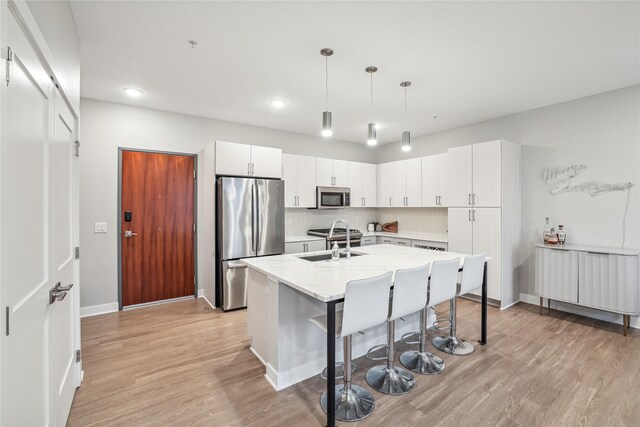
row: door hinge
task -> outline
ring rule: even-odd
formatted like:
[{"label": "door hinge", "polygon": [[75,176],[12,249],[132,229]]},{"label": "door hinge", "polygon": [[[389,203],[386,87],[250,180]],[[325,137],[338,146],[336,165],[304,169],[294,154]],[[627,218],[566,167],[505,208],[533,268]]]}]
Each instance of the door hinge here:
[{"label": "door hinge", "polygon": [[13,62],[13,52],[10,46],[7,49],[6,70],[6,83],[7,87],[9,86],[11,78],[11,62]]},{"label": "door hinge", "polygon": [[76,363],[79,363],[81,360],[81,350],[77,349],[75,353],[75,357]]},{"label": "door hinge", "polygon": [[10,310],[9,306],[6,306],[6,328],[5,335],[8,336],[10,335],[10,329],[9,322]]},{"label": "door hinge", "polygon": [[79,140],[76,140],[75,143],[74,153],[75,157],[79,157],[79,150],[80,144]]},{"label": "door hinge", "polygon": [[75,247],[75,259],[79,259],[80,257],[80,247]]}]

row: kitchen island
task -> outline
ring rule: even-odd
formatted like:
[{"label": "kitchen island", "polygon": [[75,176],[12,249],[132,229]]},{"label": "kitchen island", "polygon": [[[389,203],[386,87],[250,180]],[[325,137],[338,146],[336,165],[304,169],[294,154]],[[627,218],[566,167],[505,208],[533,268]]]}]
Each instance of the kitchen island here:
[{"label": "kitchen island", "polygon": [[[248,316],[248,331],[251,341],[251,349],[266,367],[266,378],[277,391],[318,374],[326,366],[328,370],[327,390],[331,402],[335,381],[334,362],[342,360],[342,353],[336,354],[335,319],[336,306],[343,301],[346,285],[349,281],[377,276],[386,272],[428,264],[434,261],[460,258],[461,269],[464,263],[465,254],[421,249],[384,244],[356,248],[352,253],[352,258],[335,261],[309,261],[302,257],[325,254],[330,251],[242,259],[248,268],[247,306]],[[353,359],[364,355],[371,346],[386,342],[386,325],[381,325],[353,336]],[[405,332],[419,330],[419,313],[415,313],[396,323],[396,337]],[[328,330],[326,334],[308,320],[325,312],[328,317]],[[480,340],[482,344],[486,339],[486,275],[483,287],[483,325]],[[328,425],[332,425],[333,415],[330,407],[328,415]],[[433,322],[433,312],[429,321]]]}]

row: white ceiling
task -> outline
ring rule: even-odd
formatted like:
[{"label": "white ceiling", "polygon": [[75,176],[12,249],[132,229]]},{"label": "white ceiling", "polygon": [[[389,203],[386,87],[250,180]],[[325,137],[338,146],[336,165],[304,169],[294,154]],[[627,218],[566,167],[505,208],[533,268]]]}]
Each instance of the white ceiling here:
[{"label": "white ceiling", "polygon": [[[82,42],[82,96],[315,135],[319,134],[324,103],[324,58],[318,53],[322,47],[334,48],[335,54],[330,59],[330,108],[333,112],[335,139],[365,143],[366,124],[372,120],[383,124],[378,136],[382,143],[399,140],[403,125],[403,92],[398,83],[409,79],[409,129],[416,136],[640,83],[640,2],[300,2],[72,1],[72,6]],[[364,70],[367,65],[379,66],[374,78],[374,111],[369,106],[369,76]],[[133,100],[122,92],[124,86],[138,86],[145,94]],[[274,110],[267,101],[278,96],[287,100],[286,108]],[[194,49],[187,43],[190,38],[199,42]]]}]

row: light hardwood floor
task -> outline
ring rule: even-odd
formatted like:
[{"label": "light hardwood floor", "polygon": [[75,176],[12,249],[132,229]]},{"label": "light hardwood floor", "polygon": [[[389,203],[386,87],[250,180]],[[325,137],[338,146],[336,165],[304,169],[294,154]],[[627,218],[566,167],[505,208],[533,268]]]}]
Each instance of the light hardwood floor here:
[{"label": "light hardwood floor", "polygon": [[[276,393],[263,377],[265,369],[250,351],[244,310],[224,313],[211,309],[202,299],[178,302],[82,319],[84,382],[76,394],[68,424],[72,426],[103,425],[315,426],[324,425],[325,415],[318,403],[326,382],[316,377]],[[483,425],[506,426],[640,426],[640,331],[632,329],[628,337],[621,336],[620,326],[555,311],[540,317],[537,306],[520,304],[504,311],[489,307],[489,344],[466,357],[444,355],[434,350],[446,360],[446,372],[435,376],[416,376],[416,389],[406,396],[393,397],[374,392],[377,404],[373,414],[357,426],[474,426]],[[479,338],[479,303],[459,300],[459,336],[475,340]],[[367,369],[377,363],[359,358],[353,382],[367,387],[364,375]],[[443,315],[447,308],[443,306],[437,309]],[[398,352],[409,347],[400,344]]]}]

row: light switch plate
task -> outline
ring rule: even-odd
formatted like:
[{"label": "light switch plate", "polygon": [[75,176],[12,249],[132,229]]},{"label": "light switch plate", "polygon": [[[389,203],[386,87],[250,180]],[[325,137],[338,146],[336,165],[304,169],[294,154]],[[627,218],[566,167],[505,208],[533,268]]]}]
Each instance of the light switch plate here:
[{"label": "light switch plate", "polygon": [[107,233],[107,223],[105,222],[95,222],[94,225],[94,232],[97,233]]}]

